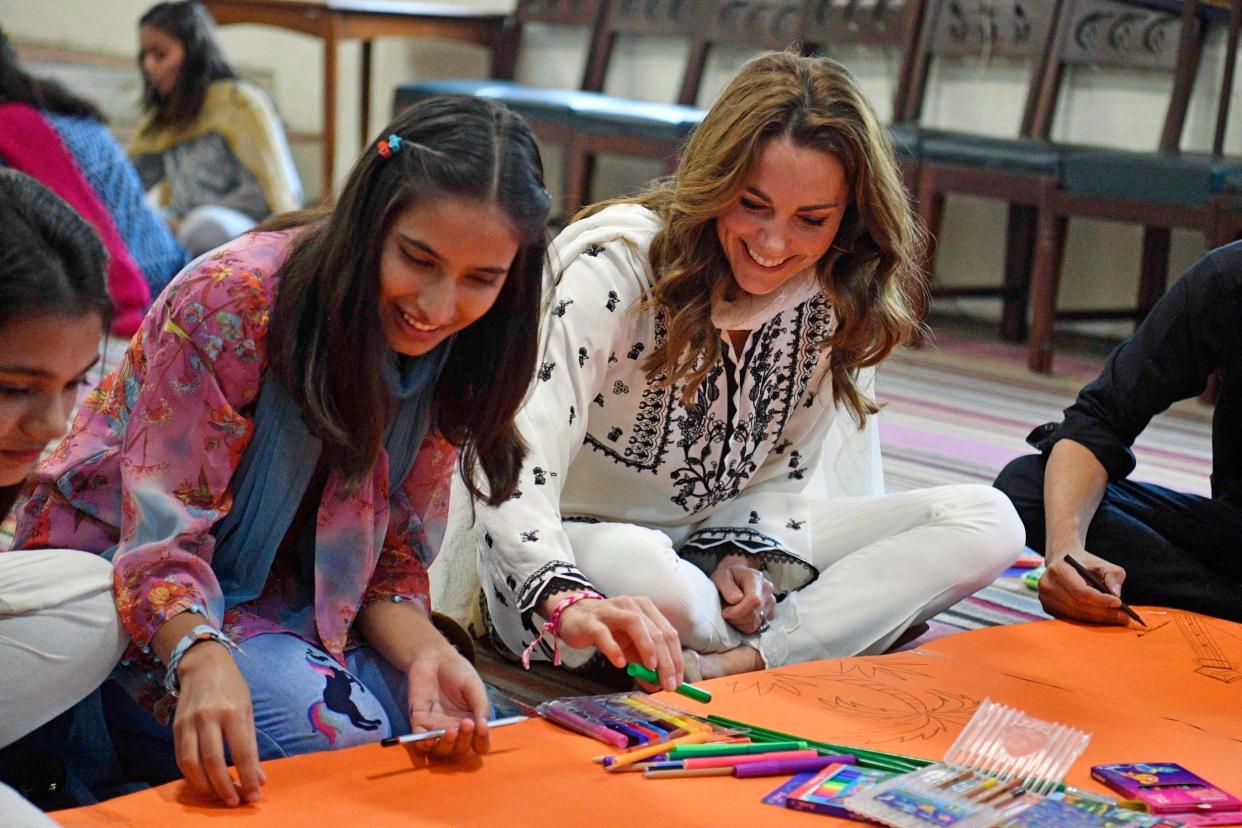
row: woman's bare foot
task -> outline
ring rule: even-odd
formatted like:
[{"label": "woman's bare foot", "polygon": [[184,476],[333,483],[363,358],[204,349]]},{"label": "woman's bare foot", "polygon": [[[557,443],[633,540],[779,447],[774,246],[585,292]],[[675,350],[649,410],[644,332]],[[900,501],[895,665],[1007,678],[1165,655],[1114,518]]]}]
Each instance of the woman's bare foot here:
[{"label": "woman's bare foot", "polygon": [[701,676],[704,680],[764,669],[765,665],[758,650],[745,643],[728,651],[717,653],[698,653],[698,665]]}]

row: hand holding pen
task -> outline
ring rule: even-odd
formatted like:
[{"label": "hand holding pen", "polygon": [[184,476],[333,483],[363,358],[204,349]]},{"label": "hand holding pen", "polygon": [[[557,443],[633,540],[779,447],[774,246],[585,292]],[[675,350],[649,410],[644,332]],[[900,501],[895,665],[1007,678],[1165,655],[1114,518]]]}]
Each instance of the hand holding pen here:
[{"label": "hand holding pen", "polygon": [[1125,578],[1125,570],[1083,550],[1078,550],[1076,554],[1063,553],[1059,556],[1049,556],[1048,569],[1039,582],[1039,595],[1045,610],[1056,617],[1068,618],[1096,623],[1128,625],[1130,618],[1146,627],[1145,622],[1120,597],[1121,585]]}]

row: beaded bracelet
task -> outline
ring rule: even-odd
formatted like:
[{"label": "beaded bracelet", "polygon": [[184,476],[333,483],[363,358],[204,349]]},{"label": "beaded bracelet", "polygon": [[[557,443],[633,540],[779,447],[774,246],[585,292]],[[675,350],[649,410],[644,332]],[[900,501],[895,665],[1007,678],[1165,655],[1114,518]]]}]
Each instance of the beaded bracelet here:
[{"label": "beaded bracelet", "polygon": [[193,645],[205,640],[214,640],[232,649],[238,649],[235,643],[222,632],[207,624],[199,624],[191,629],[175,646],[168,659],[164,681],[164,687],[172,697],[178,697],[180,689],[177,669],[182,658]]},{"label": "beaded bracelet", "polygon": [[550,634],[553,648],[553,665],[558,667],[561,663],[559,648],[560,638],[560,625],[562,616],[565,610],[577,603],[584,600],[603,600],[604,596],[597,592],[590,590],[576,592],[567,596],[557,603],[538,635],[523,652],[522,661],[524,668],[529,670],[531,658],[535,649],[541,642],[545,636]]}]

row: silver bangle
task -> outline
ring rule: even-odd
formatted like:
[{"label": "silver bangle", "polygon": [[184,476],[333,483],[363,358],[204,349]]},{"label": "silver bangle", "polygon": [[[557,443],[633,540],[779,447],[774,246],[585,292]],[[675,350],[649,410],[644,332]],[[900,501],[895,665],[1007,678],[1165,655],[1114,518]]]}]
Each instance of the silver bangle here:
[{"label": "silver bangle", "polygon": [[180,687],[177,671],[180,662],[185,654],[193,645],[206,640],[214,640],[232,649],[236,649],[236,645],[222,632],[207,624],[199,624],[191,629],[175,646],[169,657],[163,684],[168,693],[175,698],[179,696]]}]

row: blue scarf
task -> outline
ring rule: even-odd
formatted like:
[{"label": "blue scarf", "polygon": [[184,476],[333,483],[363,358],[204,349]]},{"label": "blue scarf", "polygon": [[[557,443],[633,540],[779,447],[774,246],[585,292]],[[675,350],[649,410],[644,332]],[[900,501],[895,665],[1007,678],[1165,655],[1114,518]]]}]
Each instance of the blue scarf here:
[{"label": "blue scarf", "polygon": [[[233,477],[234,499],[230,512],[210,529],[215,541],[212,567],[220,584],[226,609],[258,597],[262,592],[276,554],[294,518],[307,489],[321,454],[321,441],[309,432],[297,405],[270,370],[265,375],[256,410],[254,434]],[[420,357],[400,357],[392,351],[384,366],[384,376],[398,404],[386,431],[384,446],[389,462],[389,492],[396,492],[408,474],[429,424],[431,403],[434,389],[451,347],[451,341]]]}]

